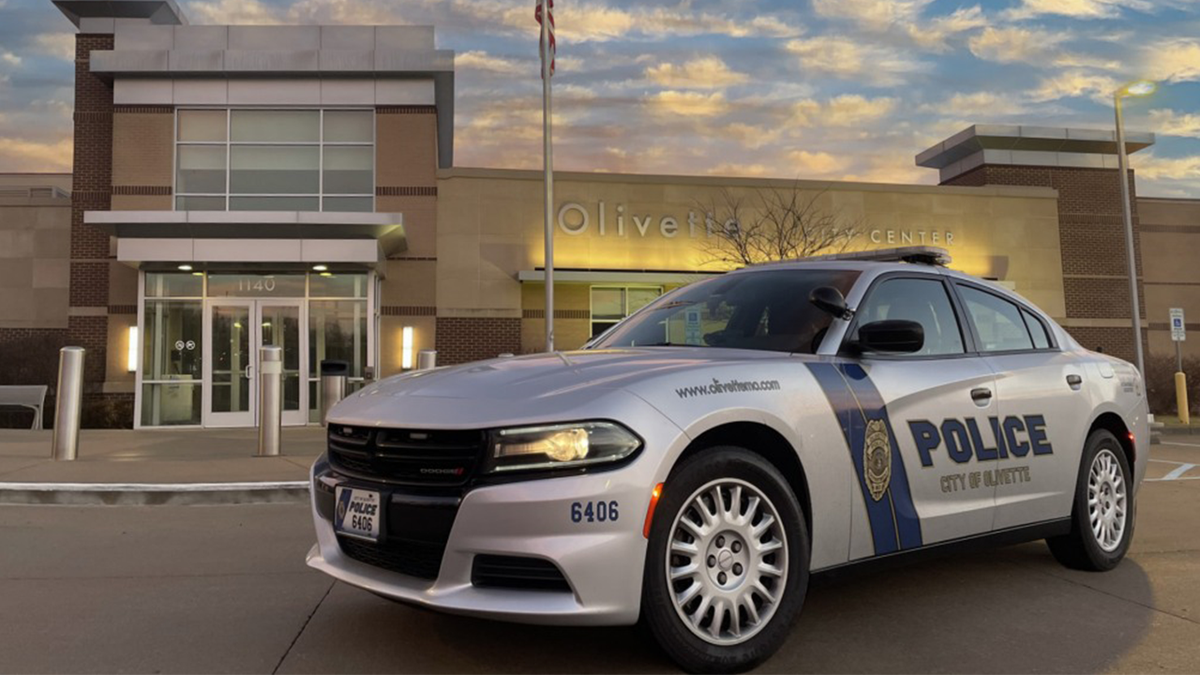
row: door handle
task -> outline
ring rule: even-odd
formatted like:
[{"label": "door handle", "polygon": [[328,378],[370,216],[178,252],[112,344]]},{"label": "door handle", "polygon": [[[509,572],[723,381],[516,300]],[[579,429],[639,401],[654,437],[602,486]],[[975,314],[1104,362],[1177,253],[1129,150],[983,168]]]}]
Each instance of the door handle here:
[{"label": "door handle", "polygon": [[1079,389],[1083,381],[1081,376],[1076,374],[1070,374],[1066,376],[1066,380],[1069,386],[1073,389]]},{"label": "door handle", "polygon": [[992,393],[990,389],[986,388],[976,388],[971,390],[971,397],[973,401],[980,402],[989,401],[992,397]]},{"label": "door handle", "polygon": [[253,364],[248,364],[243,371],[243,375],[245,379],[252,379],[253,376],[252,371],[254,367]]}]

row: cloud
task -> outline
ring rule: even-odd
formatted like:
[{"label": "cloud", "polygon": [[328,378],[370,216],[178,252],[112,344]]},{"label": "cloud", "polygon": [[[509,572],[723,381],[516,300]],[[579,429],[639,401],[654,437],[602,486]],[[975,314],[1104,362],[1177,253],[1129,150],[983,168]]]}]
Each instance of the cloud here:
[{"label": "cloud", "polygon": [[709,168],[706,173],[710,175],[725,176],[752,177],[764,177],[771,173],[773,169],[767,165],[759,163],[747,164],[728,162],[724,162]]},{"label": "cloud", "polygon": [[968,40],[969,50],[980,59],[1002,63],[1026,62],[1031,63],[1043,63],[1056,52],[1056,46],[1065,39],[1064,35],[1051,33],[1041,30],[1016,27],[997,28],[989,27]]},{"label": "cloud", "polygon": [[804,127],[816,126],[821,127],[858,127],[878,120],[890,114],[896,107],[896,99],[888,97],[869,99],[859,95],[843,95],[828,100],[824,105],[812,99],[799,100],[793,107],[792,123]]},{"label": "cloud", "polygon": [[278,24],[283,22],[280,12],[258,0],[194,0],[186,5],[185,10],[193,23],[229,25],[244,24]]},{"label": "cloud", "polygon": [[456,54],[455,59],[456,70],[475,70],[506,74],[514,74],[525,71],[536,74],[536,65],[531,60],[528,64],[517,60],[491,55],[484,51],[469,51]]},{"label": "cloud", "polygon": [[817,14],[826,17],[848,19],[864,27],[874,30],[881,30],[898,23],[914,21],[925,7],[933,0],[813,0],[813,7]]},{"label": "cloud", "polygon": [[1042,79],[1036,89],[1028,93],[1030,99],[1037,102],[1084,96],[1089,96],[1101,103],[1111,100],[1112,93],[1120,86],[1120,81],[1108,76],[1074,70]]},{"label": "cloud", "polygon": [[1171,39],[1146,48],[1143,59],[1152,79],[1173,82],[1200,80],[1200,40],[1190,39]]},{"label": "cloud", "polygon": [[1169,109],[1156,109],[1149,112],[1151,130],[1158,134],[1173,136],[1200,138],[1200,114],[1184,113],[1178,113]]},{"label": "cloud", "polygon": [[717,89],[745,82],[748,78],[745,74],[733,70],[721,59],[715,55],[691,60],[681,65],[666,63],[650,67],[645,70],[645,77],[652,82],[665,87]]},{"label": "cloud", "polygon": [[1131,163],[1139,178],[1151,180],[1193,180],[1200,179],[1200,155],[1171,158],[1159,157],[1151,153],[1140,153],[1131,156]]},{"label": "cloud", "polygon": [[978,5],[968,8],[960,8],[951,14],[937,17],[923,24],[919,23],[913,23],[905,26],[909,36],[918,46],[940,52],[949,48],[947,43],[949,38],[975,29],[987,26],[989,22]]},{"label": "cloud", "polygon": [[737,122],[726,125],[717,131],[720,137],[735,141],[744,148],[758,149],[776,142],[782,136],[783,130],[782,125],[756,125]]},{"label": "cloud", "polygon": [[1024,0],[1021,6],[1015,8],[1006,13],[1007,18],[1017,20],[1048,14],[1066,16],[1078,19],[1103,19],[1114,18],[1120,14],[1123,6],[1144,11],[1154,8],[1152,4],[1143,0]]},{"label": "cloud", "polygon": [[70,171],[72,167],[72,155],[73,142],[69,136],[55,141],[43,142],[17,137],[8,137],[0,136],[0,170],[9,171]]},{"label": "cloud", "polygon": [[21,65],[22,61],[21,57],[9,51],[0,51],[0,61],[11,66],[17,67]]},{"label": "cloud", "polygon": [[1016,97],[1001,95],[991,91],[980,91],[971,93],[955,93],[948,99],[935,103],[927,104],[920,109],[924,111],[948,115],[971,117],[1000,116],[1020,114],[1026,112],[1026,108]]},{"label": "cloud", "polygon": [[812,73],[831,75],[844,79],[861,80],[878,85],[897,85],[903,83],[906,75],[925,70],[925,65],[898,51],[881,45],[830,35],[825,35],[806,39],[796,39],[788,41],[785,46],[786,51],[797,57],[803,69]]},{"label": "cloud", "polygon": [[848,167],[850,162],[845,158],[835,156],[827,152],[811,152],[803,150],[794,150],[787,154],[787,162],[798,170],[799,174],[811,174],[828,175],[842,172]]},{"label": "cloud", "polygon": [[75,35],[71,33],[45,33],[34,36],[34,52],[48,55],[65,60],[74,62],[75,56]]},{"label": "cloud", "polygon": [[708,94],[686,91],[666,90],[650,96],[647,100],[655,111],[660,113],[704,117],[718,116],[728,112],[730,106],[724,95],[719,92]]}]

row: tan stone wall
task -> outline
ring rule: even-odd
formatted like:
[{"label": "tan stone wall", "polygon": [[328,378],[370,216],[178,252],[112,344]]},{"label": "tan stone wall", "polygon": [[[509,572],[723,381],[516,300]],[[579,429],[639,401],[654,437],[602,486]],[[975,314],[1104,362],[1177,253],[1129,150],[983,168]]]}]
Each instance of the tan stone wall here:
[{"label": "tan stone wall", "polygon": [[106,393],[133,393],[136,380],[135,373],[128,372],[129,327],[137,325],[137,313],[124,313],[122,314],[110,314],[108,318],[107,363],[105,389]]},{"label": "tan stone wall", "polygon": [[112,185],[117,186],[168,187],[173,185],[174,135],[174,115],[170,113],[126,113],[118,112],[113,115],[113,146]]},{"label": "tan stone wall", "polygon": [[51,199],[0,198],[0,328],[68,328],[71,211],[69,198]]},{"label": "tan stone wall", "polygon": [[1149,325],[1148,354],[1174,355],[1176,344],[1170,339],[1169,310],[1174,307],[1183,308],[1190,338],[1181,345],[1184,355],[1200,357],[1200,267],[1197,263],[1197,253],[1200,249],[1200,200],[1166,199],[1138,199],[1140,219],[1139,237],[1143,254],[1142,267],[1145,302],[1144,314]]},{"label": "tan stone wall", "polygon": [[[955,260],[952,267],[974,274],[1013,282],[1019,292],[1057,318],[1065,315],[1056,194],[1050,189],[901,186],[846,183],[801,183],[801,188],[818,197],[820,207],[839,212],[847,221],[864,223],[854,249],[923,244],[946,245]],[[517,317],[525,310],[542,308],[541,285],[517,282],[518,272],[543,267],[542,186],[537,172],[458,169],[440,173],[437,246],[438,266],[437,304],[440,317]],[[725,189],[736,198],[754,201],[761,189],[790,189],[791,183],[741,179],[720,179],[563,173],[556,177],[557,205],[576,203],[589,213],[587,230],[573,235],[555,227],[556,264],[558,268],[663,271],[694,271],[720,269],[710,261],[702,205],[714,202]],[[560,345],[571,345],[587,331],[581,319],[555,319]],[[522,329],[522,349],[540,349],[543,319],[527,318]],[[560,312],[572,298],[567,284],[558,285]],[[570,212],[565,221],[569,228],[583,230],[580,213]],[[599,202],[604,202],[604,228],[600,226]]]},{"label": "tan stone wall", "polygon": [[437,256],[437,210],[438,199],[434,196],[377,196],[376,201],[376,211],[383,213],[402,213],[404,222],[404,246],[400,246],[393,235],[386,235],[381,242],[385,252],[391,256],[432,258]]},{"label": "tan stone wall", "polygon": [[112,195],[112,210],[156,210],[169,211],[174,210],[173,199],[170,195]]},{"label": "tan stone wall", "polygon": [[415,366],[418,351],[425,349],[435,349],[436,341],[436,316],[384,316],[381,320],[380,376],[385,377],[402,372],[402,331],[404,326],[412,326],[414,335],[413,344],[413,362]]}]

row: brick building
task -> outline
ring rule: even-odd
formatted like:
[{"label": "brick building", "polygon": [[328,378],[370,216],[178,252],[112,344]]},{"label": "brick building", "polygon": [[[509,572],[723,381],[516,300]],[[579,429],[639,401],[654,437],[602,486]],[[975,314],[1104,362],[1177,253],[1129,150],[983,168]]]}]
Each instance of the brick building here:
[{"label": "brick building", "polygon": [[[432,26],[191,26],[173,0],[53,0],[77,28],[74,175],[0,177],[0,244],[0,318],[0,352],[74,344],[86,346],[88,399],[112,404],[111,419],[143,427],[253,425],[258,346],[274,343],[285,350],[285,425],[316,420],[318,363],[324,359],[346,360],[355,385],[412,367],[419,349],[438,349],[440,365],[542,349],[544,330],[541,173],[453,166],[454,54],[436,48]],[[940,171],[940,186],[577,173],[556,174],[556,329],[559,348],[573,348],[669,289],[724,269],[710,260],[711,221],[703,206],[724,195],[752,197],[769,190],[797,190],[815,198],[821,208],[863,224],[856,247],[932,244],[949,248],[956,268],[1010,285],[1062,322],[1084,345],[1131,358],[1132,339],[1115,147],[1111,132],[980,125],[918,154],[917,163]],[[1140,279],[1149,352],[1168,353],[1167,307],[1181,306],[1200,318],[1200,272],[1188,253],[1200,231],[1200,200],[1138,199],[1134,211],[1139,243],[1156,254]],[[1129,151],[1152,145],[1153,135],[1130,133]],[[35,377],[10,368],[0,380]]]}]

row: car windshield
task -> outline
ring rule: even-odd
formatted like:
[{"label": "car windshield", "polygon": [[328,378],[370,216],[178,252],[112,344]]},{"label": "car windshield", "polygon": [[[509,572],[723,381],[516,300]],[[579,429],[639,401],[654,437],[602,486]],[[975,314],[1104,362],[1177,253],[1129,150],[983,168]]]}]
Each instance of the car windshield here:
[{"label": "car windshield", "polygon": [[732,274],[698,282],[666,295],[617,325],[598,338],[590,348],[665,346],[716,347],[788,352],[814,353],[832,320],[831,316],[812,305],[808,300],[812,289],[828,285],[846,294],[859,275],[857,271],[792,268]]}]

